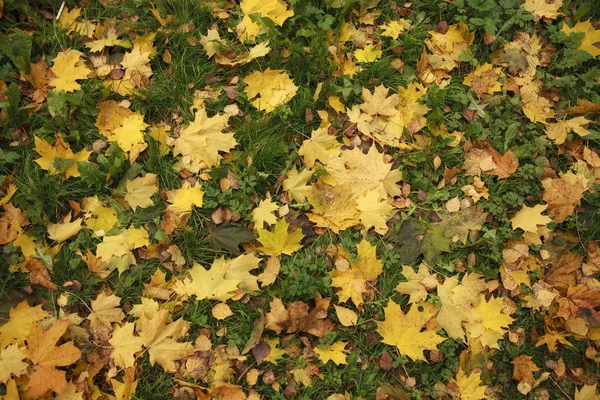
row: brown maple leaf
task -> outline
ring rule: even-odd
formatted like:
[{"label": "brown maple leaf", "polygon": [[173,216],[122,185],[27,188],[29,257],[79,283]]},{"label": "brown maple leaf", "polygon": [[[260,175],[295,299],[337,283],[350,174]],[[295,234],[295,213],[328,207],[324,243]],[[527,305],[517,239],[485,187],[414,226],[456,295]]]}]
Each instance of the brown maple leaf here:
[{"label": "brown maple leaf", "polygon": [[512,150],[507,151],[504,155],[502,155],[492,148],[490,148],[490,152],[493,160],[497,167],[487,173],[497,176],[499,178],[507,178],[513,174],[517,169],[519,165],[519,161]]},{"label": "brown maple leaf", "polygon": [[27,338],[28,345],[26,350],[26,354],[35,367],[28,383],[30,397],[40,397],[50,390],[51,391],[60,394],[67,389],[66,372],[56,369],[56,367],[70,365],[77,361],[81,355],[81,351],[74,346],[73,342],[68,342],[56,347],[56,344],[65,332],[69,325],[68,321],[62,320],[57,320],[48,330],[44,330],[38,323],[34,326],[31,333]]},{"label": "brown maple leaf", "polygon": [[548,178],[542,181],[545,190],[541,197],[548,205],[549,216],[557,223],[561,223],[570,215],[575,211],[575,207],[579,206],[584,193],[587,189],[583,179],[569,171],[556,179]]}]

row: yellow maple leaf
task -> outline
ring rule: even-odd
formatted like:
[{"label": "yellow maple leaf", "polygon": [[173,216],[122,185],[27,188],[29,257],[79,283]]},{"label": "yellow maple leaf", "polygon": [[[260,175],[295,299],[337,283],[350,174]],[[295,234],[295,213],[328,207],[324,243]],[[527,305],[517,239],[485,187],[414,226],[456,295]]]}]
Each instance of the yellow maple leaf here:
[{"label": "yellow maple leaf", "polygon": [[141,297],[141,304],[134,304],[132,308],[128,313],[128,315],[131,315],[137,318],[141,317],[142,314],[146,314],[148,317],[152,318],[155,313],[160,309],[159,304],[156,300],[149,298],[145,297]]},{"label": "yellow maple leaf", "polygon": [[343,341],[338,341],[334,343],[327,347],[315,347],[314,350],[317,354],[322,363],[325,364],[330,361],[332,361],[337,365],[346,364],[346,352],[345,347],[347,343]]},{"label": "yellow maple leaf", "polygon": [[113,228],[117,224],[118,226],[118,218],[116,213],[112,206],[104,206],[97,196],[83,198],[82,209],[85,213],[84,222],[87,228],[91,229],[98,236],[103,236]]},{"label": "yellow maple leaf", "polygon": [[282,219],[276,223],[273,232],[270,232],[264,229],[259,229],[258,232],[259,235],[258,240],[262,245],[258,250],[266,255],[277,256],[284,254],[290,255],[303,247],[300,242],[304,237],[301,229],[294,230],[292,233],[288,233],[289,225],[285,219]]},{"label": "yellow maple leaf", "polygon": [[347,327],[350,326],[356,326],[358,321],[358,317],[356,313],[350,309],[340,306],[334,305],[338,319],[342,325]]},{"label": "yellow maple leaf", "polygon": [[157,175],[149,173],[144,176],[132,180],[128,180],[126,184],[126,190],[125,199],[134,210],[138,207],[143,208],[147,207],[153,204],[152,195],[158,192]]},{"label": "yellow maple leaf", "polygon": [[306,197],[312,193],[312,187],[306,184],[311,180],[313,173],[310,169],[305,169],[300,172],[299,173],[295,166],[293,169],[287,172],[287,179],[283,183],[283,189],[288,193],[290,200],[294,200],[300,203],[306,201]]},{"label": "yellow maple leaf", "polygon": [[380,25],[379,28],[383,29],[382,36],[390,37],[393,39],[397,39],[402,32],[406,30],[410,29],[410,21],[403,19],[393,20],[386,24]]},{"label": "yellow maple leaf", "polygon": [[373,44],[368,44],[363,49],[359,49],[354,52],[354,56],[359,63],[369,63],[374,62],[380,58],[382,54],[382,50],[376,48]]},{"label": "yellow maple leaf", "polygon": [[556,19],[559,15],[563,15],[558,11],[562,6],[563,0],[556,0],[550,3],[547,2],[547,0],[526,0],[520,7],[524,9],[534,15],[535,19],[538,20],[543,18],[547,19],[552,20]]},{"label": "yellow maple leaf", "polygon": [[370,115],[392,116],[398,113],[398,107],[400,103],[400,100],[397,94],[388,95],[389,89],[384,87],[382,84],[374,88],[373,94],[368,89],[363,88],[361,95],[363,102],[360,106],[360,109],[365,113]]},{"label": "yellow maple leaf", "polygon": [[226,271],[224,275],[225,279],[234,280],[239,280],[239,288],[249,291],[259,291],[257,277],[250,274],[250,272],[258,267],[261,259],[255,256],[254,253],[239,255],[233,259],[226,259],[223,257],[214,260],[211,268],[221,268],[221,264],[226,264]]},{"label": "yellow maple leaf", "polygon": [[600,395],[596,393],[597,388],[597,384],[593,384],[595,385],[585,385],[580,388],[582,389],[576,389],[574,400],[600,400]]},{"label": "yellow maple leaf", "polygon": [[74,31],[76,26],[76,21],[81,14],[81,9],[76,7],[71,10],[66,6],[63,9],[57,22],[58,26],[64,29],[69,33]]},{"label": "yellow maple leaf", "polygon": [[504,299],[491,297],[489,301],[485,301],[485,295],[481,294],[480,303],[473,307],[468,317],[469,321],[465,326],[469,339],[480,341],[483,346],[499,349],[498,341],[502,339],[507,330],[508,326],[514,321],[509,315],[503,312],[503,307]]},{"label": "yellow maple leaf", "polygon": [[376,233],[383,235],[388,231],[387,221],[393,214],[392,212],[393,208],[388,202],[387,196],[382,185],[377,189],[371,190],[361,195],[356,199],[357,209],[359,210],[360,214],[359,218],[361,223],[367,230],[373,227]]},{"label": "yellow maple leaf", "polygon": [[112,347],[111,357],[117,367],[122,368],[134,367],[135,363],[135,354],[141,352],[143,340],[138,336],[134,336],[134,323],[128,322],[123,325],[115,327],[109,342]]},{"label": "yellow maple leaf", "polygon": [[298,152],[298,153],[302,158],[304,165],[309,168],[312,168],[317,160],[321,161],[321,163],[326,163],[329,158],[338,154],[341,147],[341,145],[337,140],[335,136],[328,133],[328,126],[314,130],[311,134],[311,138],[304,140]]},{"label": "yellow maple leaf", "polygon": [[138,380],[135,380],[135,369],[132,367],[125,369],[124,381],[120,382],[115,379],[110,379],[111,385],[115,394],[114,399],[117,400],[132,400],[137,388]]},{"label": "yellow maple leaf", "polygon": [[434,289],[437,285],[437,277],[429,272],[429,268],[426,263],[422,262],[419,266],[417,273],[411,266],[404,265],[402,268],[402,274],[407,280],[407,282],[401,282],[396,286],[395,290],[403,294],[407,294],[410,296],[409,300],[409,304],[424,301],[427,297],[427,293],[428,289]]},{"label": "yellow maple leaf", "polygon": [[401,355],[405,355],[414,360],[418,360],[427,361],[423,352],[425,350],[437,350],[437,345],[446,340],[434,331],[424,329],[425,324],[437,313],[437,309],[430,303],[413,304],[406,314],[403,313],[401,307],[393,301],[391,299],[384,310],[385,314],[385,320],[376,322],[378,327],[377,331],[383,338],[382,342],[386,344],[396,346]]},{"label": "yellow maple leaf", "polygon": [[565,23],[562,28],[562,32],[568,35],[572,33],[583,33],[584,36],[580,43],[577,47],[577,50],[582,50],[587,52],[594,57],[598,57],[600,54],[600,48],[594,45],[600,42],[600,30],[596,30],[589,20],[577,22],[573,28],[570,27]]},{"label": "yellow maple leaf", "polygon": [[28,364],[22,361],[25,357],[25,355],[16,344],[13,344],[0,351],[0,383],[4,383],[13,376],[18,377],[26,371]]},{"label": "yellow maple leaf", "polygon": [[81,218],[71,221],[71,212],[64,217],[63,221],[55,224],[49,224],[47,230],[49,238],[56,241],[56,242],[60,243],[76,235],[81,231],[82,227],[82,223],[83,219]]},{"label": "yellow maple leaf", "polygon": [[196,263],[189,271],[189,277],[184,278],[183,280],[177,281],[173,288],[178,294],[190,296],[195,295],[197,300],[201,300],[205,299],[214,300],[225,301],[233,297],[236,290],[241,282],[239,279],[227,279],[225,276],[229,268],[229,264],[224,262],[218,262],[218,259],[209,270],[205,269],[202,265]]},{"label": "yellow maple leaf", "polygon": [[15,307],[10,309],[9,314],[9,320],[0,327],[0,348],[4,348],[11,344],[22,345],[27,337],[30,333],[35,323],[45,318],[49,314],[42,309],[42,305],[39,305],[32,307],[26,301],[22,301]]},{"label": "yellow maple leaf", "polygon": [[144,132],[149,125],[145,123],[142,114],[135,113],[120,120],[120,126],[112,130],[111,134],[106,136],[109,141],[113,142],[117,142],[120,148],[127,153],[136,147],[141,145],[144,149],[146,146],[144,139]]},{"label": "yellow maple leaf", "polygon": [[88,315],[87,319],[89,319],[92,327],[97,328],[101,327],[101,325],[111,328],[113,322],[120,322],[126,317],[120,308],[120,298],[114,294],[108,295],[104,292],[101,292],[91,303],[92,312]]},{"label": "yellow maple leaf", "polygon": [[526,232],[538,233],[538,225],[546,225],[553,221],[550,217],[540,214],[547,209],[547,205],[538,204],[533,207],[522,206],[521,210],[516,213],[514,217],[510,219],[513,229],[521,228]]},{"label": "yellow maple leaf", "polygon": [[[34,149],[41,157],[34,161],[43,169],[47,171],[52,175],[60,173],[64,173],[66,178],[80,176],[77,163],[80,162],[86,162],[91,154],[91,151],[82,150],[76,153],[73,153],[68,143],[64,141],[61,135],[57,134],[55,144],[51,145],[44,140],[37,137],[34,138],[35,145]],[[60,161],[58,164],[56,160]]]},{"label": "yellow maple leaf", "polygon": [[243,40],[255,40],[255,39],[261,28],[261,26],[250,18],[250,15],[257,14],[262,18],[270,18],[277,26],[282,26],[285,21],[286,20],[294,15],[294,10],[287,10],[285,1],[279,0],[242,0],[240,3],[240,7],[244,15],[244,16],[241,22],[238,26],[239,37]]},{"label": "yellow maple leaf", "polygon": [[171,315],[168,310],[164,309],[159,311],[151,318],[143,314],[136,324],[136,329],[144,346],[147,350],[150,357],[150,361],[151,365],[158,364],[164,368],[166,372],[176,372],[176,367],[175,361],[182,359],[194,353],[195,349],[191,342],[177,342],[184,337],[189,329],[189,324],[182,319],[170,322]]},{"label": "yellow maple leaf", "polygon": [[465,334],[462,324],[468,320],[472,306],[478,303],[480,299],[480,294],[486,287],[486,283],[481,275],[475,273],[465,274],[460,283],[457,279],[446,279],[442,284],[438,284],[437,291],[442,306],[436,317],[438,324],[447,332],[449,336],[456,339],[460,338],[464,339]]},{"label": "yellow maple leaf", "polygon": [[65,51],[59,52],[54,60],[53,66],[51,69],[56,77],[51,80],[49,85],[53,87],[58,91],[72,92],[81,88],[81,86],[76,80],[87,79],[87,77],[92,71],[86,67],[84,63],[81,59],[82,53],[76,50],[70,49]]},{"label": "yellow maple leaf", "polygon": [[566,140],[569,132],[573,131],[582,137],[584,137],[591,133],[584,127],[593,121],[581,116],[580,117],[576,117],[569,120],[564,120],[553,123],[547,123],[545,134],[557,144],[563,144]]},{"label": "yellow maple leaf", "polygon": [[177,214],[192,212],[194,206],[198,207],[202,207],[203,201],[204,191],[201,190],[199,185],[192,186],[190,182],[187,181],[183,183],[182,188],[174,190],[167,191],[167,199],[170,204],[168,208],[174,211]]},{"label": "yellow maple leaf", "polygon": [[265,222],[269,225],[273,225],[277,222],[277,218],[274,213],[276,211],[280,208],[278,205],[272,201],[271,196],[266,199],[262,200],[256,208],[252,212],[252,217],[254,221],[255,225],[255,229],[262,229]]},{"label": "yellow maple leaf", "polygon": [[379,152],[375,146],[371,146],[366,155],[357,147],[341,152],[340,156],[331,158],[327,164],[326,168],[330,175],[334,178],[336,185],[348,185],[355,196],[362,194],[377,188],[383,184],[383,188],[389,197],[399,196],[401,192],[397,182],[402,179],[402,174],[400,170],[396,169],[392,169],[392,164],[385,162],[385,154]]},{"label": "yellow maple leaf", "polygon": [[319,182],[312,187],[312,192],[308,197],[308,201],[313,208],[307,215],[310,221],[316,224],[317,227],[330,229],[336,233],[353,226],[359,223],[359,212],[355,198],[355,194],[352,193],[352,187],[350,183],[340,184],[332,186]]},{"label": "yellow maple leaf", "polygon": [[181,129],[179,137],[175,139],[168,138],[167,143],[173,146],[173,154],[183,156],[181,162],[186,165],[189,165],[189,169],[197,172],[201,169],[207,169],[219,165],[222,158],[220,152],[227,153],[238,144],[232,132],[224,132],[228,127],[229,115],[219,114],[209,118],[206,112],[205,105],[199,103],[195,114],[195,118],[193,122]]},{"label": "yellow maple leaf", "polygon": [[453,383],[457,385],[461,400],[477,400],[486,399],[485,391],[488,386],[482,385],[481,374],[480,372],[473,372],[467,376],[463,370],[459,369],[456,375],[456,378],[451,379],[452,384]]},{"label": "yellow maple leaf", "polygon": [[350,265],[350,268],[343,270],[335,269],[329,273],[332,279],[330,286],[341,289],[336,292],[340,303],[346,302],[348,299],[352,299],[353,303],[357,306],[363,305],[363,299],[362,295],[367,292],[367,282],[375,281],[383,271],[383,262],[376,257],[376,247],[367,242],[364,238],[357,246],[358,259]]},{"label": "yellow maple leaf", "polygon": [[277,361],[287,353],[279,347],[280,342],[280,338],[265,338],[264,340],[270,347],[270,351],[268,355],[262,360],[269,362],[273,364],[277,364]]},{"label": "yellow maple leaf", "polygon": [[288,103],[296,94],[298,88],[288,74],[283,70],[272,70],[268,67],[264,72],[256,71],[244,78],[243,82],[247,85],[244,90],[251,104],[259,110],[269,113],[279,106]]}]

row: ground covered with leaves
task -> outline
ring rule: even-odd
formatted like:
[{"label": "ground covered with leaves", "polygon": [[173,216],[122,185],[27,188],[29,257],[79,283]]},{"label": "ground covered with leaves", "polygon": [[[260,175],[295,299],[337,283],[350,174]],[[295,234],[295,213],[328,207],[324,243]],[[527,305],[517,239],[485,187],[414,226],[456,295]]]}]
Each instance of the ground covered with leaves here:
[{"label": "ground covered with leaves", "polygon": [[0,1],[0,245],[0,396],[4,399],[411,399],[600,399],[596,386],[600,373],[600,134],[597,117],[600,110],[600,11],[593,0],[412,0],[240,0],[91,0],[78,2],[5,0]]}]

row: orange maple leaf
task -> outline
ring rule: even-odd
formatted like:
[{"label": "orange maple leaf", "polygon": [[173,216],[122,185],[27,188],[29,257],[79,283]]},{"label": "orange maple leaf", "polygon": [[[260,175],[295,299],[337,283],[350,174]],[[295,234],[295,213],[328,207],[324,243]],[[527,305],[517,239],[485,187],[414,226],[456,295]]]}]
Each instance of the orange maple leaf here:
[{"label": "orange maple leaf", "polygon": [[30,397],[39,397],[45,394],[49,390],[60,394],[66,390],[68,386],[64,372],[55,368],[58,366],[67,366],[72,364],[78,360],[81,355],[81,351],[74,346],[73,342],[68,342],[56,347],[56,344],[65,332],[69,324],[67,320],[58,320],[48,330],[44,330],[39,324],[35,325],[27,339],[28,346],[26,352],[27,357],[31,360],[34,366],[34,371],[30,376],[29,385],[28,383]]}]

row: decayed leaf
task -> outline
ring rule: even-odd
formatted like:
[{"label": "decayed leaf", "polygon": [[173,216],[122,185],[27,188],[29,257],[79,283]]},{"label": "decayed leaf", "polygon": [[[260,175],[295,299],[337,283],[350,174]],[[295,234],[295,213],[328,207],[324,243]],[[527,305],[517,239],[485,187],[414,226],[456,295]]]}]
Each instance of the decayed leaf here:
[{"label": "decayed leaf", "polygon": [[473,88],[480,99],[484,97],[487,94],[492,94],[502,90],[502,86],[498,79],[504,75],[501,68],[494,68],[492,64],[488,63],[482,65],[478,65],[475,70],[465,77],[463,83],[465,85]]},{"label": "decayed leaf", "polygon": [[520,382],[525,382],[532,386],[535,381],[535,377],[534,379],[533,373],[539,371],[539,367],[532,361],[532,356],[522,355],[515,358],[512,362],[514,366],[513,375],[513,379],[514,379]]},{"label": "decayed leaf", "polygon": [[258,240],[263,246],[258,249],[258,250],[267,255],[274,256],[278,256],[282,254],[286,254],[290,255],[303,247],[300,243],[304,236],[301,230],[298,229],[291,233],[288,232],[289,228],[289,225],[285,219],[281,219],[275,226],[273,233],[263,229],[258,230],[259,235]]},{"label": "decayed leaf", "polygon": [[266,262],[264,269],[262,273],[257,276],[258,281],[261,282],[261,287],[265,287],[274,283],[280,271],[281,264],[279,258],[271,256]]},{"label": "decayed leaf", "polygon": [[545,190],[542,195],[542,199],[548,204],[548,213],[555,223],[561,223],[570,215],[575,211],[575,207],[579,206],[584,193],[587,189],[583,178],[570,172],[562,174],[560,178],[548,178],[542,181]]},{"label": "decayed leaf", "polygon": [[413,305],[405,315],[398,304],[390,300],[385,309],[385,320],[377,322],[379,334],[383,337],[382,343],[396,346],[401,354],[407,356],[413,360],[420,360],[427,361],[423,352],[425,350],[437,350],[437,345],[446,340],[434,331],[428,330],[424,330],[425,324],[437,313],[437,309],[431,304],[423,303],[419,305]]},{"label": "decayed leaf", "polygon": [[65,332],[69,324],[66,320],[57,320],[48,330],[44,330],[40,325],[36,324],[32,329],[30,334],[27,338],[28,347],[27,345],[26,355],[30,359],[34,366],[33,372],[30,376],[28,387],[30,396],[39,397],[50,391],[60,394],[67,389],[67,382],[65,378],[65,372],[55,368],[72,364],[78,360],[81,355],[81,351],[74,346],[73,342],[68,342],[56,347],[56,344]]},{"label": "decayed leaf", "polygon": [[218,320],[222,320],[228,317],[233,315],[233,313],[230,307],[225,303],[219,303],[213,307],[211,311],[212,316]]},{"label": "decayed leaf", "polygon": [[308,197],[308,201],[313,208],[307,215],[310,221],[316,224],[317,227],[330,229],[335,233],[358,224],[360,215],[351,185],[347,184],[332,186],[319,182],[311,188],[312,192]]}]

